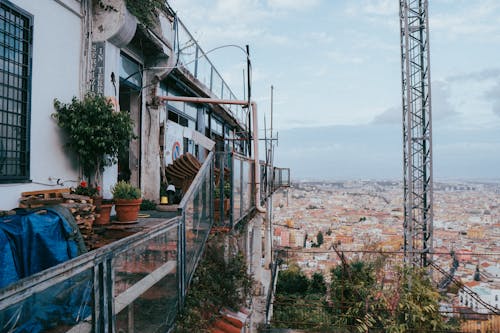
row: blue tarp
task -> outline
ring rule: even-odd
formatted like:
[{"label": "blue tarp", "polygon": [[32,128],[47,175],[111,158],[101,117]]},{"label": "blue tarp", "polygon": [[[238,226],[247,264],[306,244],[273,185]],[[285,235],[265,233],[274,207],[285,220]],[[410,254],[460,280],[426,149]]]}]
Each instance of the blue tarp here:
[{"label": "blue tarp", "polygon": [[[71,259],[86,251],[80,232],[70,212],[64,207],[41,208],[37,211],[18,211],[16,215],[0,217],[0,289],[31,275]],[[36,293],[20,302],[0,311],[0,332],[27,333],[39,333],[62,324],[71,326],[91,315],[91,295],[93,279],[92,271],[88,270],[51,286],[44,290]]]},{"label": "blue tarp", "polygon": [[82,252],[78,240],[79,231],[76,225],[67,220],[58,208],[45,208],[38,211],[18,211],[16,215],[0,217],[0,289],[20,279],[24,278],[68,260],[77,256]]}]

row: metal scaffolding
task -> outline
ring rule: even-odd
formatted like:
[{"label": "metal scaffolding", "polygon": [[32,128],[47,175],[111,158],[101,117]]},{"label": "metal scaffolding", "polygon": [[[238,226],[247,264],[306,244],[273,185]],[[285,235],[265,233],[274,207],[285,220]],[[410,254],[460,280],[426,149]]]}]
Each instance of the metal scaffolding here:
[{"label": "metal scaffolding", "polygon": [[401,53],[403,124],[404,205],[404,242],[405,262],[410,265],[426,267],[431,261],[433,233],[433,187],[432,164],[432,137],[429,38],[428,13],[428,0],[400,0]]}]

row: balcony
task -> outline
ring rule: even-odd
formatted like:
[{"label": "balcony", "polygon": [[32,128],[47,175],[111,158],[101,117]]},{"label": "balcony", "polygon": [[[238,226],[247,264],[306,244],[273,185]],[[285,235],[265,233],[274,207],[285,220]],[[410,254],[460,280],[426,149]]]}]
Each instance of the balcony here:
[{"label": "balcony", "polygon": [[255,189],[253,160],[234,153],[216,153],[210,153],[179,205],[177,215],[171,218],[151,218],[140,221],[140,226],[145,226],[144,230],[29,277],[0,290],[0,327],[5,331],[56,332],[112,332],[121,330],[132,332],[168,331],[173,325],[179,309],[183,306],[186,294],[195,270],[204,250],[205,244],[214,220],[214,208],[213,201],[215,178],[214,166],[221,170],[218,185],[223,189],[226,184],[230,184],[229,198],[231,203],[229,214],[221,216],[217,223],[232,227],[250,215],[255,206],[253,193]]},{"label": "balcony", "polygon": [[213,220],[211,215],[213,164],[213,152],[206,160],[180,204],[177,216],[169,219],[149,219],[145,223],[151,225],[142,231],[29,277],[0,290],[0,325],[2,331],[57,332],[113,332],[121,330],[132,332],[168,331],[173,325],[178,309],[182,306],[189,284],[203,251]]}]

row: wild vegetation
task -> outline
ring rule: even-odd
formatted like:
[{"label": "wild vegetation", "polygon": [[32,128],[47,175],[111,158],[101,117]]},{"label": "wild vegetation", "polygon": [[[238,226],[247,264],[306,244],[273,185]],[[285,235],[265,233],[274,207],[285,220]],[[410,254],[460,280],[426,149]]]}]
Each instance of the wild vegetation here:
[{"label": "wild vegetation", "polygon": [[423,269],[400,267],[396,269],[395,278],[390,282],[383,280],[384,260],[380,258],[372,261],[355,261],[333,267],[330,272],[330,283],[326,285],[324,276],[317,271],[309,279],[295,263],[279,273],[271,325],[274,327],[300,329],[311,331],[350,332],[411,332],[416,330],[420,332],[448,332],[458,329],[439,313],[439,295]]},{"label": "wild vegetation", "polygon": [[224,242],[217,238],[215,238],[208,242],[201,261],[197,268],[185,300],[185,306],[177,318],[175,332],[203,332],[207,330],[213,321],[219,317],[221,308],[226,307],[237,311],[245,302],[251,291],[252,281],[248,274],[245,259],[241,252],[233,253],[224,250]]}]

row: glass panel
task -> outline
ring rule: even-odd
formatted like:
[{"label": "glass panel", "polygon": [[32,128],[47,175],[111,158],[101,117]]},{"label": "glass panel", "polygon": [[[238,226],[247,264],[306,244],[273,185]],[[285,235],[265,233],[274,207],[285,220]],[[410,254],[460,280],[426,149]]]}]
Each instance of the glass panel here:
[{"label": "glass panel", "polygon": [[55,284],[44,290],[39,292],[34,292],[31,296],[0,311],[0,330],[3,332],[42,332],[49,331],[52,333],[67,332],[69,329],[85,319],[89,319],[92,313],[93,277],[92,269],[88,269],[59,283]]},{"label": "glass panel", "polygon": [[197,105],[193,103],[185,103],[184,112],[191,118],[195,120],[196,118],[197,120]]},{"label": "glass panel", "polygon": [[115,271],[115,285],[114,283],[116,322],[117,331],[132,332],[150,332],[165,331],[172,324],[176,314],[178,299],[177,271],[178,227],[175,227],[137,245],[116,257],[113,267]]},{"label": "glass panel", "polygon": [[211,179],[210,170],[206,168],[206,172],[203,178],[201,185],[188,202],[186,209],[185,219],[186,245],[186,282],[188,283],[194,272],[198,260],[211,227],[210,209],[211,205],[210,190],[210,183]]},{"label": "glass panel", "polygon": [[241,161],[235,157],[233,160],[233,217],[233,221],[236,221],[241,218],[241,193],[242,189],[241,176]]},{"label": "glass panel", "polygon": [[138,87],[142,87],[141,68],[140,64],[134,61],[122,54],[120,57],[120,79],[126,79],[126,82],[130,83]]},{"label": "glass panel", "polygon": [[204,56],[198,60],[197,78],[208,88],[210,89],[211,87],[211,74],[212,66],[206,56]]},{"label": "glass panel", "polygon": [[214,70],[212,80],[212,91],[216,97],[222,98],[221,89],[222,91],[222,85],[223,81],[220,75]]},{"label": "glass panel", "polygon": [[149,274],[154,272],[159,269],[163,268],[166,263],[174,264],[176,260],[177,250],[177,234],[175,229],[169,232],[165,232],[149,240],[138,243],[140,244],[131,245],[126,251],[116,255],[113,261],[113,267],[115,274],[114,295],[118,296],[136,284]]},{"label": "glass panel", "polygon": [[178,33],[179,37],[179,59],[183,66],[194,75],[195,71],[196,49],[197,46],[196,43],[189,33],[182,24],[178,25],[179,29]]},{"label": "glass panel", "polygon": [[[177,111],[184,112],[184,102],[176,101],[168,101],[167,104],[170,107],[174,107]],[[168,95],[173,96],[182,96],[181,94],[169,89],[168,91]]]},{"label": "glass panel", "polygon": [[249,162],[247,161],[242,161],[243,170],[242,173],[242,204],[243,212],[245,213],[249,210],[250,206],[251,191],[250,176],[249,172],[250,174]]}]

